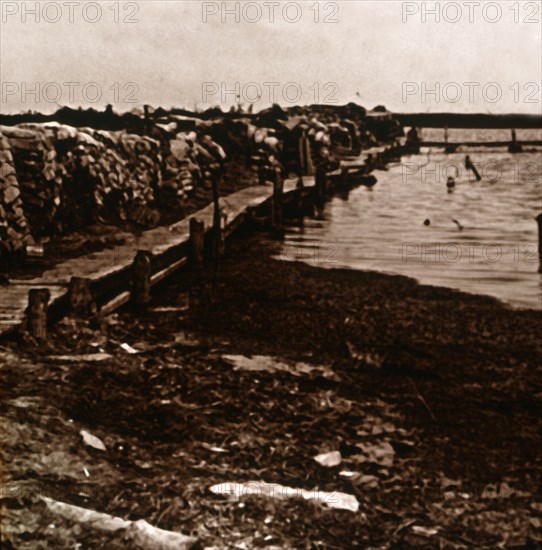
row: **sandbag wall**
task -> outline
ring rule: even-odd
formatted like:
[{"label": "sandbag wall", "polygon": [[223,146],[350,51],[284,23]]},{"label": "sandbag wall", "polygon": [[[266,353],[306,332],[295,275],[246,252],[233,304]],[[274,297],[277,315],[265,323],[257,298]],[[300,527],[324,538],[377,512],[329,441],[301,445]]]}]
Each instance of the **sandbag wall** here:
[{"label": "sandbag wall", "polygon": [[220,171],[223,175],[224,192],[233,192],[237,181],[243,186],[266,181],[278,162],[284,167],[284,175],[300,174],[308,169],[301,167],[300,151],[312,153],[315,164],[322,146],[355,151],[358,145],[366,146],[376,140],[370,131],[365,131],[365,113],[347,105],[341,112],[325,107],[321,111],[305,108],[289,114],[276,106],[266,112],[233,120],[220,116],[207,120],[169,115],[154,121],[148,136],[89,128],[76,128],[56,122],[24,123],[14,126],[0,126],[0,255],[8,255],[54,236],[76,230],[97,222],[118,225],[129,221],[147,229],[183,216],[185,204],[190,211],[211,201],[211,174]]},{"label": "sandbag wall", "polygon": [[24,210],[18,181],[13,158],[8,139],[0,133],[0,253],[0,257],[7,256],[23,251],[26,245],[34,244]]},{"label": "sandbag wall", "polygon": [[160,223],[160,210],[177,209],[182,214],[182,205],[199,195],[199,205],[210,201],[209,175],[227,160],[225,150],[208,135],[209,128],[200,128],[197,132],[159,132],[156,127],[152,137],[86,128],[76,128],[52,122],[42,124],[26,123],[15,126],[0,126],[1,153],[0,238],[0,255],[5,256],[17,251],[24,251],[27,246],[46,240],[50,237],[79,229],[96,222],[115,224],[127,221],[136,223],[144,228],[153,227]]}]

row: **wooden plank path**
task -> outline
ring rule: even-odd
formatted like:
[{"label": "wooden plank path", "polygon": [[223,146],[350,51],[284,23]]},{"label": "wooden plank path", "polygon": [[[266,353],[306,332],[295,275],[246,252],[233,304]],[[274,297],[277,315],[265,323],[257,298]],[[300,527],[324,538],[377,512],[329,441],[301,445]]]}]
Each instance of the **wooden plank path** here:
[{"label": "wooden plank path", "polygon": [[[138,238],[129,239],[121,248],[129,253],[111,254],[110,250],[64,261],[46,271],[39,277],[28,280],[11,279],[9,286],[1,287],[0,310],[0,335],[13,331],[23,322],[28,302],[29,289],[47,289],[50,293],[49,308],[54,307],[66,299],[69,283],[72,277],[88,278],[93,286],[105,294],[110,294],[109,299],[101,308],[101,312],[108,313],[130,300],[130,293],[126,288],[129,281],[133,259],[137,250],[144,250],[153,254],[157,269],[150,278],[153,284],[161,280],[187,263],[190,234],[189,225],[192,217],[204,222],[207,231],[213,224],[213,204],[209,205],[191,216],[167,227],[159,227],[145,232]],[[272,185],[260,185],[247,188],[220,199],[220,205],[224,218],[224,231],[226,235],[232,232],[242,217],[248,210],[262,205],[272,197],[273,191]],[[297,180],[285,180],[284,185],[284,195],[292,193],[297,187]],[[304,176],[304,186],[309,188],[314,185],[314,178]]]},{"label": "wooden plank path", "polygon": [[[188,263],[190,248],[190,219],[194,218],[204,223],[205,232],[213,226],[214,207],[212,203],[192,215],[172,225],[160,227],[143,232],[140,236],[129,236],[120,248],[93,253],[61,262],[46,271],[39,277],[27,280],[11,279],[9,285],[0,287],[0,336],[15,331],[24,321],[28,304],[29,291],[35,289],[47,289],[50,294],[48,310],[59,314],[68,304],[68,288],[73,277],[88,280],[99,310],[106,315],[130,300],[134,259],[138,251],[149,252],[152,256],[151,284],[155,284]],[[273,184],[249,187],[221,198],[219,202],[222,216],[223,233],[226,238],[237,228],[251,210],[260,207],[273,200]],[[343,166],[364,164],[369,154],[375,157],[391,148],[381,146],[366,150],[350,162],[343,162]],[[283,197],[286,201],[299,189],[297,179],[286,179],[283,188]],[[304,189],[310,189],[316,184],[313,176],[303,176]]]}]

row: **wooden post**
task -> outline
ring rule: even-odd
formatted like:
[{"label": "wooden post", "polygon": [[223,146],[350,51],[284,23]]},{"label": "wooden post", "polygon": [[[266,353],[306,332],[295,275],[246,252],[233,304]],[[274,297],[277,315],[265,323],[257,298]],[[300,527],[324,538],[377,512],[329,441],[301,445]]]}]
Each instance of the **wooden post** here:
[{"label": "wooden post", "polygon": [[144,131],[147,136],[148,134],[149,136],[151,127],[150,122],[149,105],[144,105]]},{"label": "wooden post", "polygon": [[152,256],[151,252],[139,250],[136,255],[133,264],[132,297],[136,305],[145,305],[149,303],[151,299],[150,291],[151,287],[152,263]]},{"label": "wooden post", "polygon": [[50,291],[47,289],[30,289],[28,297],[28,306],[26,312],[26,328],[29,334],[34,338],[38,340],[44,340],[47,335],[47,308],[50,297]]},{"label": "wooden post", "polygon": [[327,163],[325,160],[321,160],[316,171],[315,180],[315,187],[316,197],[318,201],[322,202],[325,197],[327,189]]},{"label": "wooden post", "polygon": [[536,220],[538,225],[538,233],[539,241],[538,248],[540,265],[539,266],[539,273],[542,273],[542,213],[537,216]]},{"label": "wooden post", "polygon": [[224,245],[221,227],[221,214],[219,200],[219,175],[213,173],[212,180],[213,204],[213,222],[212,233],[213,237],[212,246],[212,253],[216,266],[220,257],[224,254]]},{"label": "wooden post", "polygon": [[280,168],[278,166],[274,167],[273,188],[273,217],[272,222],[275,228],[282,228],[283,218],[283,192],[284,184],[282,176],[280,172]]},{"label": "wooden post", "polygon": [[205,233],[204,222],[200,221],[195,218],[191,218],[189,224],[190,222],[190,261],[193,269],[198,270],[202,270],[204,267],[204,241]]},{"label": "wooden post", "polygon": [[511,141],[508,149],[510,153],[517,153],[522,152],[522,148],[521,144],[517,142],[517,137],[515,129],[511,129]]},{"label": "wooden post", "polygon": [[68,286],[68,297],[70,313],[81,318],[90,316],[96,313],[97,309],[90,285],[90,278],[72,277]]},{"label": "wooden post", "polygon": [[298,142],[298,156],[299,156],[298,160],[301,174],[306,174],[307,172],[307,168],[305,158],[305,150],[304,133],[299,137]]},{"label": "wooden post", "polygon": [[312,176],[315,173],[312,159],[312,155],[310,141],[305,131],[304,130],[300,137],[299,142],[299,162],[301,170],[304,175]]}]

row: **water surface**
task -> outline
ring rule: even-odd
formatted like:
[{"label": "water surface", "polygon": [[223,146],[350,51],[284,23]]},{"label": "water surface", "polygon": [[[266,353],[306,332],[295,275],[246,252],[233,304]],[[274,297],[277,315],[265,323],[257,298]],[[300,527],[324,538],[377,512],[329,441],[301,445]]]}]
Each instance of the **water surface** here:
[{"label": "water surface", "polygon": [[[377,271],[412,276],[422,283],[453,288],[468,292],[493,296],[513,306],[542,309],[542,275],[538,273],[538,231],[535,218],[542,210],[542,151],[528,152],[512,155],[505,149],[490,149],[479,147],[448,154],[438,150],[422,150],[420,155],[405,157],[400,162],[389,165],[389,170],[374,172],[379,181],[374,188],[358,187],[347,194],[333,197],[316,219],[305,218],[303,224],[293,223],[287,226],[286,238],[280,255],[283,259],[304,261],[313,265],[329,268],[335,267]],[[449,130],[449,141],[509,139],[510,132],[506,130]],[[465,168],[464,163],[467,152],[482,176],[482,181],[477,181]],[[518,139],[540,139],[540,131],[518,131]],[[442,129],[424,132],[426,139],[443,139]],[[450,174],[456,181],[455,189],[449,190],[445,184]]]}]

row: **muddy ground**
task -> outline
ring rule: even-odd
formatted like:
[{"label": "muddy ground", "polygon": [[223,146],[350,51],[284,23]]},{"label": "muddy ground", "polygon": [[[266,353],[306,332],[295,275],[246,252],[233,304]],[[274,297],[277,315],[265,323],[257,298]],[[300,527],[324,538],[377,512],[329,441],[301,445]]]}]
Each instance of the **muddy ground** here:
[{"label": "muddy ground", "polygon": [[[218,272],[181,273],[157,290],[148,311],[127,310],[92,323],[60,322],[42,345],[27,341],[1,342],[3,471],[2,526],[4,548],[128,548],[125,531],[111,533],[56,517],[39,497],[44,496],[128,519],[144,519],[155,526],[197,537],[201,548],[379,548],[538,548],[542,543],[542,341],[541,312],[512,310],[494,300],[416,284],[412,279],[366,272],[324,269],[273,259],[277,246],[266,238],[244,237],[233,240]],[[313,491],[343,492],[354,496],[360,504],[357,512],[301,499],[225,496],[209,491],[215,483],[260,481]],[[274,357],[291,364],[290,371],[244,370],[242,356],[259,356],[257,367],[271,368]],[[341,463],[331,467],[317,463],[315,455],[339,450]],[[99,438],[107,450],[98,450],[82,442],[81,429]]]}]

